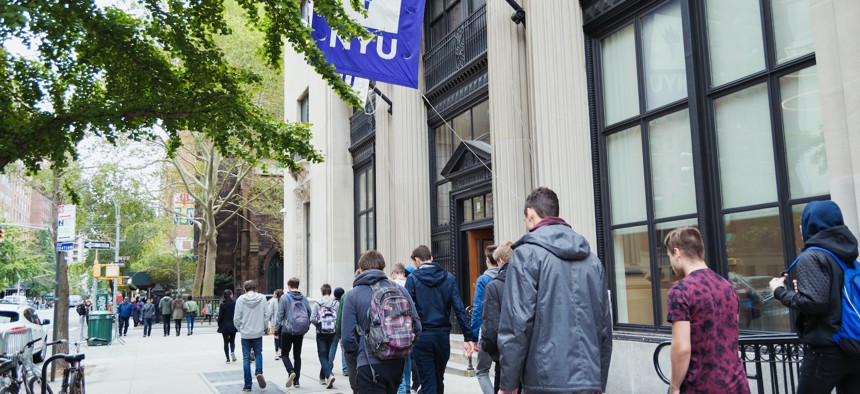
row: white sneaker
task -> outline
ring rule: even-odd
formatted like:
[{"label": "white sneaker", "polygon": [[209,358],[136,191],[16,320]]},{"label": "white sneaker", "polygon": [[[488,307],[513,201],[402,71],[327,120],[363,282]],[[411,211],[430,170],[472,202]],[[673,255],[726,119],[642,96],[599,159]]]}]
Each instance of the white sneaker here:
[{"label": "white sneaker", "polygon": [[293,387],[293,381],[295,380],[296,376],[297,375],[293,372],[292,374],[291,372],[286,382],[286,387],[289,388]]},{"label": "white sneaker", "polygon": [[327,389],[331,389],[333,388],[333,384],[335,380],[334,376],[332,375],[326,379],[327,383]]}]

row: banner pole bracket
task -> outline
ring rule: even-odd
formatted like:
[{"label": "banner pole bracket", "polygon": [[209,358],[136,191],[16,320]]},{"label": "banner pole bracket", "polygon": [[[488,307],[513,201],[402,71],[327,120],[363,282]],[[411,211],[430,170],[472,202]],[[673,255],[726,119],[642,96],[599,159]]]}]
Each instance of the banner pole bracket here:
[{"label": "banner pole bracket", "polygon": [[389,107],[387,112],[390,114],[393,114],[393,104],[391,100],[382,92],[374,85],[372,91],[379,95],[382,99],[384,101],[388,104]]}]

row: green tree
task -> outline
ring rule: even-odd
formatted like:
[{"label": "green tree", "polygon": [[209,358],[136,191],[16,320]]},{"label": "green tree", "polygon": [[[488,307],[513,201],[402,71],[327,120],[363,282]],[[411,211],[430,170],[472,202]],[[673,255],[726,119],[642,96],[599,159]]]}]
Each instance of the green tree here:
[{"label": "green tree", "polygon": [[0,290],[4,290],[19,284],[26,288],[28,279],[42,275],[46,275],[50,272],[46,266],[45,256],[36,252],[36,239],[32,237],[27,237],[25,231],[17,227],[4,226],[6,236],[4,242],[0,243]]},{"label": "green tree", "polygon": [[[310,144],[307,125],[286,123],[262,107],[244,86],[260,84],[260,76],[248,67],[229,64],[215,38],[232,34],[225,20],[225,0],[126,0],[133,13],[114,7],[99,7],[95,0],[55,1],[12,0],[0,3],[0,41],[18,41],[36,53],[29,57],[0,48],[0,154],[0,167],[19,159],[33,172],[45,158],[59,169],[76,157],[76,146],[88,130],[112,143],[121,138],[152,139],[158,134],[152,127],[158,125],[169,137],[168,151],[173,154],[181,143],[179,133],[187,129],[205,134],[223,155],[253,162],[272,159],[293,170],[300,168],[293,155],[300,155],[315,163],[323,158]],[[285,40],[306,59],[339,95],[355,106],[358,99],[325,60],[311,36],[311,29],[302,16],[302,0],[239,0],[251,27],[264,33],[258,48],[269,67],[279,68]],[[343,37],[370,39],[370,34],[346,15],[341,0],[317,0],[314,7]],[[364,13],[361,0],[349,0],[350,7]]]}]

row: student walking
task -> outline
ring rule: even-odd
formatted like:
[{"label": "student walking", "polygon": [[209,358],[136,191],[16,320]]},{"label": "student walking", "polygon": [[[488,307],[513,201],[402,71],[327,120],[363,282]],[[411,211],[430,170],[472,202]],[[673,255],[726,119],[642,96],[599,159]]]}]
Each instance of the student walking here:
[{"label": "student walking", "polygon": [[[342,323],[344,349],[348,353],[357,353],[357,384],[362,394],[395,394],[401,382],[406,358],[415,340],[422,335],[422,322],[419,318],[419,314],[406,289],[389,280],[383,271],[385,264],[383,256],[375,250],[368,250],[359,257],[359,269],[361,273],[355,280],[349,296],[344,303]],[[384,332],[390,335],[379,335]]]},{"label": "student walking", "polygon": [[[542,187],[535,190],[527,197],[524,210],[526,226],[529,232],[516,242],[507,273],[498,334],[498,346],[500,350],[500,394],[514,393],[522,383],[524,393],[561,392],[605,392],[612,350],[612,330],[611,311],[606,276],[601,262],[591,250],[588,241],[559,217],[559,204],[555,191]],[[564,365],[563,374],[557,368]]]},{"label": "student walking", "polygon": [[273,294],[273,296],[268,302],[266,308],[267,331],[273,336],[275,349],[275,361],[280,360],[281,355],[279,338],[273,334],[276,333],[275,329],[279,299],[284,293],[282,289],[276,289]]},{"label": "student walking", "polygon": [[175,335],[180,336],[182,321],[186,318],[185,304],[180,295],[177,295],[177,298],[173,301],[172,306],[172,317],[174,321],[175,325]]},{"label": "student walking", "polygon": [[[838,344],[834,338],[849,326],[843,316],[854,311],[843,307],[845,270],[853,265],[858,256],[858,240],[844,224],[842,211],[834,201],[812,201],[804,208],[801,218],[801,233],[804,243],[803,250],[785,276],[771,279],[770,287],[776,299],[795,312],[795,326],[802,343],[809,346],[799,369],[800,377],[797,394],[830,393],[835,387],[837,394],[857,393],[860,386],[860,350],[856,341],[843,337]],[[790,284],[785,284],[787,278]]]},{"label": "student walking", "polygon": [[135,297],[134,301],[130,302],[133,306],[133,312],[132,317],[134,325],[133,327],[138,327],[141,323],[141,317],[140,313],[142,308],[143,303],[141,301],[139,297]]},{"label": "student walking", "polygon": [[172,305],[173,299],[166,295],[160,299],[158,307],[162,317],[163,329],[163,336],[170,336],[170,325],[172,314]]},{"label": "student walking", "polygon": [[739,302],[737,293],[731,283],[721,276],[709,269],[704,260],[704,245],[699,231],[692,227],[683,227],[670,231],[664,239],[663,243],[669,257],[671,267],[676,276],[682,279],[670,288],[667,298],[667,319],[672,325],[671,365],[672,371],[669,393],[707,393],[746,394],[750,392],[743,364],[738,355],[738,324]]},{"label": "student walking", "polygon": [[[300,283],[299,279],[294,277],[288,280],[288,292],[283,295],[279,301],[275,335],[280,339],[282,354],[281,359],[289,376],[286,382],[286,388],[300,388],[301,362],[301,352],[304,335],[309,331],[311,311],[308,301],[298,289]],[[289,355],[291,348],[293,352],[293,361],[291,362]]]},{"label": "student walking", "polygon": [[[483,320],[482,315],[482,311],[485,291],[485,287],[498,275],[499,269],[495,259],[492,257],[493,253],[496,249],[497,245],[491,245],[485,248],[485,262],[487,269],[483,274],[479,276],[476,282],[472,306],[471,329],[475,338],[478,339]],[[493,362],[491,357],[485,351],[478,351],[476,375],[483,394],[494,394],[493,385],[489,378],[489,371]]]},{"label": "student walking", "polygon": [[134,307],[128,300],[128,298],[124,298],[122,303],[117,307],[118,323],[118,336],[127,336],[127,332],[129,327],[129,319],[133,316]]},{"label": "student walking", "polygon": [[218,329],[216,331],[222,335],[225,358],[228,365],[231,361],[236,363],[235,348],[235,338],[238,331],[235,326],[233,321],[235,313],[235,302],[232,297],[233,294],[231,290],[225,288],[219,308],[217,323]]},{"label": "student walking", "polygon": [[[397,392],[399,394],[408,394],[410,390],[412,373],[413,368],[412,367],[414,361],[411,354],[406,357],[403,375],[400,385]],[[406,268],[402,263],[395,263],[391,272],[391,280],[401,286],[405,288],[405,284],[409,273]]]},{"label": "student walking", "polygon": [[335,344],[337,312],[339,308],[339,302],[331,297],[331,286],[328,284],[323,284],[320,289],[322,297],[318,299],[315,305],[312,309],[311,318],[311,322],[316,328],[316,339],[318,356],[321,366],[319,377],[321,385],[325,385],[331,389],[335,380],[332,371],[332,364],[329,358],[331,351]]},{"label": "student walking", "polygon": [[151,335],[152,325],[156,315],[156,308],[151,298],[147,298],[144,302],[141,312],[141,317],[142,319],[144,332],[143,333],[143,337],[150,337]]},{"label": "student walking", "polygon": [[81,302],[76,306],[76,311],[79,316],[80,322],[80,340],[83,341],[87,336],[87,327],[88,329],[87,321],[90,308],[90,300],[85,301]]},{"label": "student walking", "polygon": [[243,353],[244,391],[251,391],[250,355],[252,351],[258,355],[255,360],[255,376],[260,388],[266,388],[266,382],[263,375],[262,338],[266,328],[265,313],[266,300],[264,296],[256,292],[257,288],[255,281],[249,280],[243,283],[245,293],[237,299],[233,322],[240,334]]},{"label": "student walking", "polygon": [[450,357],[450,333],[452,326],[449,317],[453,308],[458,323],[464,335],[464,355],[469,358],[473,351],[473,345],[476,339],[468,324],[463,304],[453,276],[442,268],[440,264],[433,261],[431,250],[424,244],[414,250],[411,257],[417,268],[408,276],[405,287],[415,304],[423,330],[416,343],[412,354],[418,370],[422,393],[431,394],[444,393],[443,379],[447,363]]},{"label": "student walking", "polygon": [[336,358],[337,350],[339,348],[341,349],[342,369],[343,374],[346,375],[346,363],[343,354],[342,346],[340,343],[340,327],[339,322],[341,321],[342,305],[342,298],[345,292],[343,288],[337,287],[333,291],[334,298],[338,303],[338,315],[336,321],[336,325],[334,341],[334,346],[332,347],[329,355],[330,369],[334,372],[333,366]]},{"label": "student walking", "polygon": [[200,313],[199,306],[196,301],[194,301],[192,295],[187,296],[187,301],[184,306],[186,311],[187,333],[188,336],[193,335],[194,325],[196,317]]},{"label": "student walking", "polygon": [[492,392],[496,394],[499,390],[500,374],[500,354],[497,341],[498,337],[499,321],[504,294],[504,288],[507,275],[507,262],[511,260],[513,253],[512,244],[509,240],[499,245],[493,253],[493,258],[497,262],[499,269],[497,275],[491,282],[487,284],[484,290],[484,297],[482,309],[482,320],[480,342],[480,352],[487,354],[495,364],[495,375]]},{"label": "student walking", "polygon": [[204,304],[203,313],[204,319],[201,323],[208,321],[209,325],[213,324],[212,323],[213,307],[211,301],[207,301],[205,305]]}]

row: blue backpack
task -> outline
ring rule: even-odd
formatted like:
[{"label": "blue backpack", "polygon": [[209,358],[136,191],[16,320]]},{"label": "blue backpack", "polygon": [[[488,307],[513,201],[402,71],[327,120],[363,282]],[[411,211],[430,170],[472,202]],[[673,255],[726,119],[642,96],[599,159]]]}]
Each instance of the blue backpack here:
[{"label": "blue backpack", "polygon": [[[844,271],[844,279],[842,291],[842,314],[841,318],[842,322],[840,329],[832,337],[834,340],[844,352],[851,355],[860,356],[860,314],[857,307],[860,303],[860,264],[855,260],[851,266],[849,266],[830,251],[826,249],[812,246],[805,250],[819,250],[827,253],[837,261]],[[788,267],[788,272],[793,268],[799,259],[799,257]]]}]

